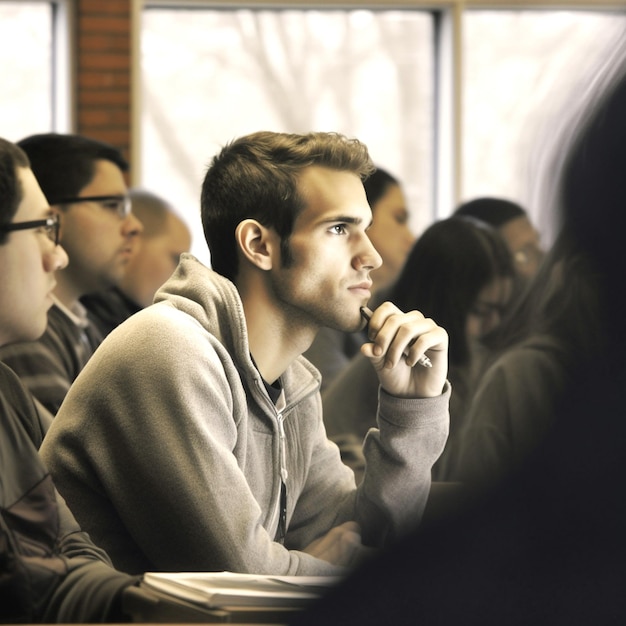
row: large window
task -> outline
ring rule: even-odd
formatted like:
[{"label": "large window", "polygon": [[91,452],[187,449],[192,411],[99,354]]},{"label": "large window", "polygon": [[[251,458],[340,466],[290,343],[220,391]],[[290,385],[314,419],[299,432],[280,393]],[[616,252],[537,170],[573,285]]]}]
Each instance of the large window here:
[{"label": "large window", "polygon": [[0,80],[0,135],[9,140],[16,141],[29,134],[51,130],[53,126],[52,79],[52,5],[48,2],[8,2],[0,1],[0,63],[2,80]]},{"label": "large window", "polygon": [[[142,29],[143,128],[143,184],[187,208],[199,234],[199,189],[205,166],[220,146],[237,136],[260,129],[290,132],[304,132],[312,130],[336,131],[365,140],[376,163],[394,173],[405,185],[416,230],[432,219],[433,67],[433,19],[431,13],[420,11],[322,10],[183,10],[157,8],[144,10]],[[193,252],[203,258],[208,254],[201,235],[195,240]]]}]

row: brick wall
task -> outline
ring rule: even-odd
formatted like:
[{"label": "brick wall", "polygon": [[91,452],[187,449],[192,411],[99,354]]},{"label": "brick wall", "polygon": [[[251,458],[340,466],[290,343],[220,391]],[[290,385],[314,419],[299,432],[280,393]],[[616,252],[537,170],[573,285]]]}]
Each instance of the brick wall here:
[{"label": "brick wall", "polygon": [[131,88],[131,0],[76,0],[74,21],[77,56],[75,60],[76,82],[75,104],[76,108],[76,133],[88,136],[108,142],[122,150],[126,158],[130,160]]}]

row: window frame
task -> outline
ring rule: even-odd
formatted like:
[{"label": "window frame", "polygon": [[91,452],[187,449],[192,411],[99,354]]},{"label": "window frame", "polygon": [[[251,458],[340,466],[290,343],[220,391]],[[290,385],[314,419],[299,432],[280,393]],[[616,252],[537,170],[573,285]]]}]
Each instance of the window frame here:
[{"label": "window frame", "polygon": [[[75,83],[71,58],[75,58],[74,16],[75,0],[31,0],[39,4],[49,5],[51,13],[51,47],[50,56],[51,60],[50,73],[51,82],[50,103],[50,124],[52,132],[72,132],[75,121],[74,87]],[[19,0],[0,0],[0,4],[15,3]]]},{"label": "window frame", "polygon": [[75,128],[76,110],[74,94],[76,82],[71,59],[75,58],[76,48],[74,21],[75,9],[75,0],[47,0],[52,6],[52,92],[51,96],[52,104],[52,111],[51,120],[53,131],[61,133],[69,133]]},{"label": "window frame", "polygon": [[[434,16],[435,47],[434,51],[435,85],[433,149],[432,216],[434,220],[449,216],[453,207],[460,202],[461,182],[463,178],[462,160],[463,148],[463,128],[462,124],[463,98],[462,52],[463,18],[466,11],[479,10],[575,10],[600,12],[626,10],[626,0],[603,0],[597,3],[590,0],[379,0],[365,3],[361,0],[343,0],[338,3],[334,0],[283,0],[276,2],[253,0],[132,0],[136,11],[135,16],[140,17],[141,10],[146,7],[232,9],[238,7],[254,9],[352,9],[363,7],[373,10],[408,9],[430,11]],[[132,145],[141,147],[141,123],[132,123]],[[140,50],[140,19],[133,19],[133,35],[136,51]],[[141,103],[137,87],[133,85],[133,102]],[[141,162],[140,149],[134,155],[137,164]],[[133,118],[139,120],[140,103]],[[142,167],[136,167],[134,172],[140,172]]]}]

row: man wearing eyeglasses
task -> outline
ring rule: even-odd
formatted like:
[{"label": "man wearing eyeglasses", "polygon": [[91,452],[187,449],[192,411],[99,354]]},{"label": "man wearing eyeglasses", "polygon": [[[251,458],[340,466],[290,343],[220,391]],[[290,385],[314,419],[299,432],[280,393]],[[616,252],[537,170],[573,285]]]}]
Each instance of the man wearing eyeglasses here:
[{"label": "man wearing eyeglasses", "polygon": [[0,359],[15,371],[37,400],[54,416],[71,384],[102,340],[102,336],[78,300],[83,295],[116,286],[123,277],[128,263],[135,250],[138,235],[142,232],[142,224],[133,216],[124,175],[129,166],[119,150],[105,143],[78,135],[47,133],[29,136],[18,143],[30,159],[32,170],[53,211],[61,222],[59,240],[69,257],[69,265],[57,273],[52,306],[48,314],[48,326],[40,340],[13,344],[0,349]]},{"label": "man wearing eyeglasses", "polygon": [[[59,498],[50,476],[37,454],[45,429],[27,391],[11,369],[0,362],[0,622],[12,623],[117,621],[121,619],[121,594],[136,580],[112,569],[110,559],[80,528],[63,500]],[[53,214],[30,168],[26,155],[15,144],[0,138],[0,270],[2,274],[0,306],[0,346],[38,338],[47,327],[47,312],[52,303],[50,295],[55,285],[55,273],[63,270],[68,264],[67,254],[58,243],[58,214]]]},{"label": "man wearing eyeglasses", "polygon": [[511,253],[519,282],[518,288],[523,289],[527,282],[533,279],[539,268],[544,256],[544,250],[541,245],[539,233],[531,221],[528,212],[520,205],[507,199],[496,197],[480,197],[461,204],[455,211],[456,215],[476,218],[493,226],[503,237]]}]

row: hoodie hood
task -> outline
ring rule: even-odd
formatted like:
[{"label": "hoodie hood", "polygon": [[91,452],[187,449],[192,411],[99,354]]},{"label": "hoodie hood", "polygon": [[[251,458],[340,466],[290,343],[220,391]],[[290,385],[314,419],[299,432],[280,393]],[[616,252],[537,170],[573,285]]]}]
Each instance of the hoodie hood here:
[{"label": "hoodie hood", "polygon": [[204,265],[195,257],[187,252],[181,255],[179,264],[172,275],[155,294],[154,303],[165,302],[194,318],[203,328],[213,335],[228,349],[235,352],[239,360],[252,363],[249,354],[248,338],[243,305],[237,289],[232,282]]},{"label": "hoodie hood", "polygon": [[[170,278],[156,293],[154,303],[164,302],[194,318],[203,328],[217,339],[235,359],[239,368],[244,368],[256,376],[258,372],[251,358],[243,305],[238,291],[234,283],[204,265],[195,257],[188,253],[183,253],[177,268]],[[296,372],[287,370],[282,377],[286,389],[295,399],[319,389],[320,381],[319,371],[304,357],[300,355],[293,365]]]}]

